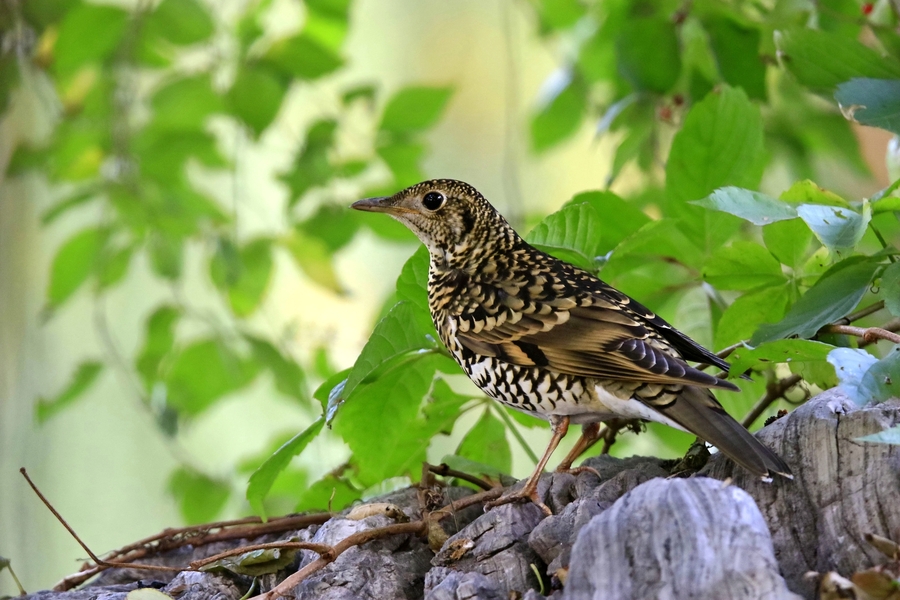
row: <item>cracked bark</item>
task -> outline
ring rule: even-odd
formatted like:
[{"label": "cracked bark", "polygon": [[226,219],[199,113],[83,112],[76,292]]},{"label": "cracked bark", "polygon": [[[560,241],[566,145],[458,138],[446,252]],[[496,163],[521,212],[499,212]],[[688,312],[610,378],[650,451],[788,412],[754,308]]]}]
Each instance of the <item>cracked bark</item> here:
[{"label": "cracked bark", "polygon": [[[815,598],[814,582],[802,578],[807,571],[837,571],[845,575],[884,562],[882,556],[863,539],[868,532],[897,540],[900,530],[900,447],[856,442],[857,438],[900,423],[900,399],[858,410],[839,390],[829,390],[763,430],[758,437],[783,456],[795,474],[795,481],[761,482],[716,453],[698,477],[669,481],[659,459],[595,457],[584,462],[601,474],[545,474],[538,491],[555,515],[546,519],[533,504],[503,505],[485,513],[475,505],[442,522],[450,536],[435,555],[423,538],[407,535],[381,539],[350,550],[292,590],[294,599],[363,600],[382,598],[444,600],[504,599],[519,593],[524,600],[603,598],[797,598]],[[128,590],[152,584],[178,600],[237,600],[250,588],[250,578],[203,573],[180,573],[109,571],[81,590],[31,594],[34,600],[123,600]],[[354,521],[339,515],[322,525],[277,537],[331,544],[358,530],[390,524],[384,515]],[[181,565],[238,545],[275,541],[274,535],[183,550],[153,559],[158,564]],[[419,518],[416,489],[406,489],[378,500],[396,504],[413,519]],[[305,550],[289,568],[261,579],[261,592],[271,589],[280,581],[317,557]],[[454,497],[470,492],[454,487]]]}]

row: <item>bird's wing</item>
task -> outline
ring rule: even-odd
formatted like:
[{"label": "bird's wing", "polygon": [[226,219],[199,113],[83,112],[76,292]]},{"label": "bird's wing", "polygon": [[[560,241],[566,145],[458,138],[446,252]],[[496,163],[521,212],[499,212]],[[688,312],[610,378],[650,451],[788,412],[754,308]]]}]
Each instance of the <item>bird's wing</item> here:
[{"label": "bird's wing", "polygon": [[738,390],[734,384],[692,367],[685,362],[676,346],[667,339],[652,322],[612,297],[599,292],[577,303],[561,301],[527,302],[522,309],[509,311],[504,317],[490,319],[477,327],[467,327],[456,334],[463,345],[473,352],[522,366],[546,366],[561,373],[591,378],[654,383],[695,385],[702,387]]}]

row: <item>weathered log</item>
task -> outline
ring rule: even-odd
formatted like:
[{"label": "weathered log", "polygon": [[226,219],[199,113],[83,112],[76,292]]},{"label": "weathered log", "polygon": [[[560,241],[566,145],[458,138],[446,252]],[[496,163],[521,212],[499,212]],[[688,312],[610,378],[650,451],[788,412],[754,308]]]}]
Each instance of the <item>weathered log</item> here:
[{"label": "weathered log", "polygon": [[[600,473],[545,474],[538,491],[555,514],[547,519],[531,504],[505,505],[484,513],[478,504],[440,521],[449,537],[435,554],[426,539],[409,533],[383,538],[352,548],[296,586],[289,593],[296,599],[321,598],[336,600],[387,598],[443,600],[505,599],[517,594],[528,600],[548,598],[790,598],[785,587],[805,598],[815,598],[815,582],[802,577],[808,571],[835,571],[847,575],[885,561],[863,538],[868,532],[897,540],[900,534],[900,447],[859,442],[855,439],[900,423],[900,399],[858,410],[839,390],[829,390],[763,430],[759,437],[788,461],[796,479],[764,484],[716,453],[698,478],[670,481],[660,459],[596,457],[584,461]],[[251,578],[200,573],[127,572],[107,572],[90,587],[69,592],[32,594],[35,600],[121,600],[136,584],[122,585],[122,581],[141,579],[180,600],[235,600],[248,591]],[[332,544],[352,533],[384,526],[392,522],[382,515],[350,520],[346,511],[324,524],[277,537]],[[275,541],[275,535],[180,551],[153,559],[160,564],[184,564],[234,546]],[[396,504],[410,519],[421,519],[417,489],[406,489],[378,500]],[[315,552],[302,551],[292,565],[261,580],[261,591],[270,590],[281,580],[319,558]],[[455,499],[472,491],[449,487],[446,492]],[[710,478],[732,481],[730,487]]]}]

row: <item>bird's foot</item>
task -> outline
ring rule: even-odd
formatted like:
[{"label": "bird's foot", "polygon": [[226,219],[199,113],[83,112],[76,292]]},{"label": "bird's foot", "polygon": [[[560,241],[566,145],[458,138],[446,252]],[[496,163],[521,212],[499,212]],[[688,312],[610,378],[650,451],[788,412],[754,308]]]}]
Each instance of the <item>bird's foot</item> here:
[{"label": "bird's foot", "polygon": [[546,516],[552,516],[552,512],[548,506],[542,502],[537,492],[537,486],[526,485],[526,486],[517,491],[506,494],[495,500],[485,503],[485,511],[508,503],[530,501],[539,507]]},{"label": "bird's foot", "polygon": [[600,474],[597,470],[592,467],[588,466],[584,466],[574,467],[561,465],[555,469],[555,472],[560,473],[567,473],[576,476],[582,473],[590,473],[598,477],[598,479],[602,479]]}]

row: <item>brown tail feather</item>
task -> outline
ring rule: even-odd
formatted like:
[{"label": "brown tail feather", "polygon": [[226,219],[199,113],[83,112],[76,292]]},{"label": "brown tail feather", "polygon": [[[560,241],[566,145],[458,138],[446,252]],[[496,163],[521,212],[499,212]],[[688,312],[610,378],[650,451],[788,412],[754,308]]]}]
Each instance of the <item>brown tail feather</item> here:
[{"label": "brown tail feather", "polygon": [[708,390],[692,386],[686,386],[679,395],[676,401],[663,408],[649,404],[654,408],[689,431],[717,447],[721,452],[752,473],[764,478],[770,478],[776,475],[792,479],[791,471],[784,461],[776,454],[761,443],[745,428],[727,413]]}]

